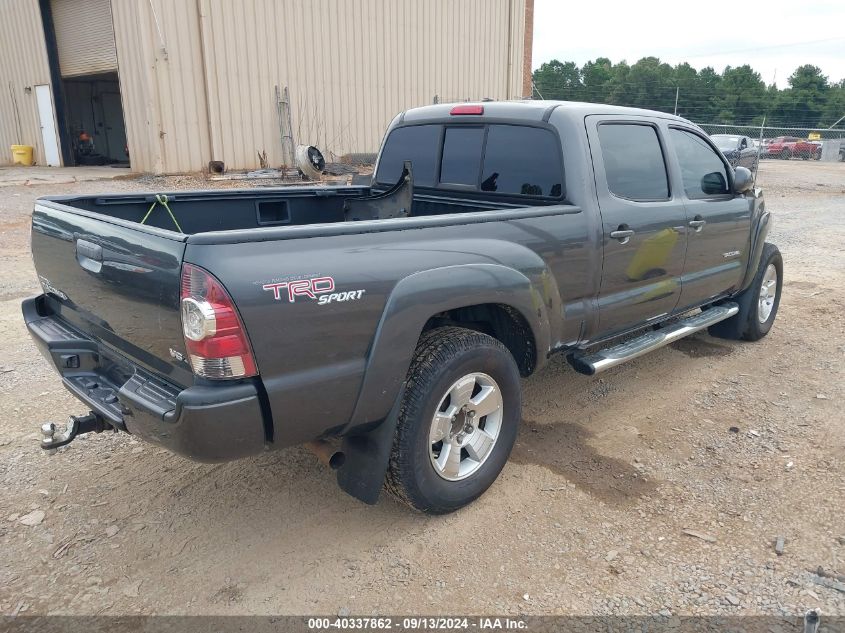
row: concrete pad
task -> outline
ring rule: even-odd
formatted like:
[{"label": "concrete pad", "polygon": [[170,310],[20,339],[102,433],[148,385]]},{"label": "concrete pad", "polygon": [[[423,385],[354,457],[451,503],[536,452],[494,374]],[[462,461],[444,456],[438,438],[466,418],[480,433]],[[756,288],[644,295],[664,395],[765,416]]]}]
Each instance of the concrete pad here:
[{"label": "concrete pad", "polygon": [[128,168],[118,168],[107,166],[53,167],[35,166],[29,167],[15,166],[0,167],[0,188],[5,186],[49,184],[65,184],[77,182],[101,180],[109,180],[130,175],[132,171]]}]

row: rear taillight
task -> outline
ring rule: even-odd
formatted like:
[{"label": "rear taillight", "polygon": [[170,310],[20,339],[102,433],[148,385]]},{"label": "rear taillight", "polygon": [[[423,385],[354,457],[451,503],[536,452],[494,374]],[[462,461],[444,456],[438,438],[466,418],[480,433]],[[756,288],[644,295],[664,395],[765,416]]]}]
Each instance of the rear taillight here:
[{"label": "rear taillight", "polygon": [[253,376],[257,374],[256,363],[242,323],[231,299],[219,281],[206,271],[190,264],[184,264],[182,269],[181,286],[181,312],[184,338],[192,369],[196,375],[211,379],[226,379]]}]

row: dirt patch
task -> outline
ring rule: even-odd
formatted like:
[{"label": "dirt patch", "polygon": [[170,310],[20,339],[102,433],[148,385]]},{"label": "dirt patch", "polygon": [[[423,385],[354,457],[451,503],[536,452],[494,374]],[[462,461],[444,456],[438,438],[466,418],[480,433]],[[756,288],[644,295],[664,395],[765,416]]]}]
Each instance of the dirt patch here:
[{"label": "dirt patch", "polygon": [[548,425],[539,425],[523,419],[521,430],[511,456],[512,462],[520,464],[533,464],[547,468],[603,502],[614,505],[626,505],[647,494],[651,494],[657,487],[656,483],[647,479],[635,466],[626,461],[598,453],[590,444],[592,433],[580,425],[564,422]]},{"label": "dirt patch", "polygon": [[673,349],[679,351],[692,358],[703,358],[727,356],[734,352],[735,348],[731,345],[723,342],[717,342],[713,339],[706,339],[701,336],[694,335],[676,341],[669,346]]}]

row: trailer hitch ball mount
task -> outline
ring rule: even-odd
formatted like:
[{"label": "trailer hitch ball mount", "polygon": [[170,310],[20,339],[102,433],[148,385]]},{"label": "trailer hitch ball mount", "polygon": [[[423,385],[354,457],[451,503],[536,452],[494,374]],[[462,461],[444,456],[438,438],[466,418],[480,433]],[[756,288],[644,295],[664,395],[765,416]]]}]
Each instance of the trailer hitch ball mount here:
[{"label": "trailer hitch ball mount", "polygon": [[87,433],[99,433],[112,427],[100,416],[92,412],[87,415],[81,416],[70,416],[64,430],[60,433],[55,423],[47,422],[41,426],[42,437],[41,442],[41,448],[53,455],[58,447],[67,445],[78,436]]}]

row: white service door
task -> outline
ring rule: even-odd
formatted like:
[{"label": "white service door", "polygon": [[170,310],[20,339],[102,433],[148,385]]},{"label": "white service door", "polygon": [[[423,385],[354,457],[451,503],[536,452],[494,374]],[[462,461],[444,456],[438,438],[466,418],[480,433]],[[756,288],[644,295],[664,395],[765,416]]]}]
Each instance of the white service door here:
[{"label": "white service door", "polygon": [[35,89],[46,164],[49,166],[61,166],[60,155],[51,90],[50,85],[36,85]]}]

